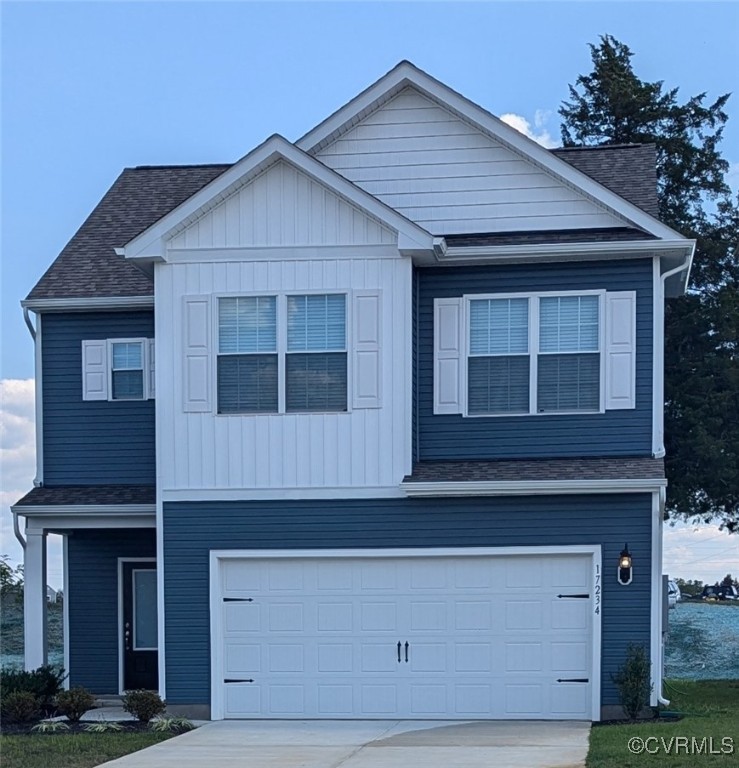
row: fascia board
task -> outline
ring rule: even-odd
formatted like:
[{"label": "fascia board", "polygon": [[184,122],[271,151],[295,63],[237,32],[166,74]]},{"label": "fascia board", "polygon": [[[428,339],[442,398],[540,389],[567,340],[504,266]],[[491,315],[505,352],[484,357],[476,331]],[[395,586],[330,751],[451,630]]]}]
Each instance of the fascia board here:
[{"label": "fascia board", "polygon": [[357,115],[406,86],[412,86],[455,113],[481,131],[500,141],[513,151],[532,162],[567,185],[572,186],[614,215],[641,228],[662,239],[680,239],[682,235],[556,156],[494,115],[408,62],[404,61],[300,139],[295,145],[309,153],[335,133],[340,132],[347,123],[357,122]]},{"label": "fascia board", "polygon": [[278,160],[284,160],[389,227],[424,247],[431,249],[433,245],[433,236],[419,226],[306,153],[297,148],[281,136],[274,135],[172,211],[128,243],[123,249],[123,254],[128,258],[152,258],[154,253],[159,255],[164,241],[195,220],[199,215],[220,202]]},{"label": "fascia board", "polygon": [[144,296],[116,297],[86,297],[26,299],[20,302],[22,307],[34,312],[56,312],[79,311],[98,309],[106,309],[117,310],[149,308],[154,306],[154,295]]}]

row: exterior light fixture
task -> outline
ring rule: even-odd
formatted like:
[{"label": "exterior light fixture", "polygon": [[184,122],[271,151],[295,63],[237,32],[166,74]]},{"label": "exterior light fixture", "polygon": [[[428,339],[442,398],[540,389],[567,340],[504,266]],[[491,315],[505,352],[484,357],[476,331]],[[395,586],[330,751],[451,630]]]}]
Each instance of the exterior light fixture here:
[{"label": "exterior light fixture", "polygon": [[633,576],[632,557],[628,549],[628,544],[625,544],[624,549],[620,552],[618,567],[618,582],[622,585],[627,585],[631,583]]}]

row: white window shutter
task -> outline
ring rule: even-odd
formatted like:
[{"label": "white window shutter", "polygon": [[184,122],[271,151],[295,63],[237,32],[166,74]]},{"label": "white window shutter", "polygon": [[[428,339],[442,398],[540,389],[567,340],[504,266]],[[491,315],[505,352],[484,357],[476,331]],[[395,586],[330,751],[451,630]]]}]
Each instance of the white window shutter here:
[{"label": "white window shutter", "polygon": [[212,369],[210,296],[184,296],[182,312],[183,354],[183,378],[182,382],[183,410],[187,412],[207,412],[212,410]]},{"label": "white window shutter", "polygon": [[606,292],[605,303],[605,405],[606,410],[635,408],[636,368],[636,292],[632,291]]},{"label": "white window shutter", "polygon": [[464,306],[462,298],[434,299],[434,414],[463,414],[463,371],[465,342],[463,310]]},{"label": "white window shutter", "polygon": [[353,409],[377,408],[381,406],[382,373],[381,358],[381,291],[362,290],[353,292],[353,324],[351,337],[352,351],[352,405]]},{"label": "white window shutter", "polygon": [[155,339],[148,339],[148,399],[155,399]]},{"label": "white window shutter", "polygon": [[82,396],[83,400],[95,401],[108,399],[108,386],[109,382],[108,367],[107,340],[82,340]]}]

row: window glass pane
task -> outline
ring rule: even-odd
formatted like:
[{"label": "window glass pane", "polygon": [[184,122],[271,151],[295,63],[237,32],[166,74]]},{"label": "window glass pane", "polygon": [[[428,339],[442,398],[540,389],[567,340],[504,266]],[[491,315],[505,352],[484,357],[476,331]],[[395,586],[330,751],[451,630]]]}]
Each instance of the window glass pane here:
[{"label": "window glass pane", "polygon": [[472,414],[527,413],[529,409],[529,369],[530,365],[528,356],[469,357],[468,378],[468,412]]},{"label": "window glass pane", "polygon": [[494,299],[474,300],[470,302],[470,353],[487,355],[494,354],[515,354],[528,352],[528,298],[515,299]]},{"label": "window glass pane", "polygon": [[575,352],[598,351],[599,304],[599,296],[591,295],[587,296],[541,297],[539,306],[540,326],[540,352]]},{"label": "window glass pane", "polygon": [[143,375],[143,370],[114,370],[112,373],[112,398],[115,400],[126,400],[143,399],[144,394],[143,390],[144,386]]},{"label": "window glass pane", "polygon": [[143,369],[143,355],[142,344],[139,342],[118,342],[112,344],[112,355],[113,359],[112,364],[113,369]]},{"label": "window glass pane", "polygon": [[286,411],[311,411],[318,412],[347,410],[347,353],[332,353],[312,354],[288,354],[286,358]]},{"label": "window glass pane", "polygon": [[277,355],[227,355],[218,357],[217,366],[218,413],[226,413],[277,412],[278,400]]},{"label": "window glass pane", "polygon": [[329,351],[345,349],[345,296],[341,294],[325,295],[289,296],[287,300],[288,324],[288,351]]},{"label": "window glass pane", "polygon": [[573,411],[598,411],[600,407],[600,354],[538,355],[538,412]]},{"label": "window glass pane", "polygon": [[219,353],[251,353],[276,351],[276,297],[240,297],[219,299]]},{"label": "window glass pane", "polygon": [[133,584],[134,600],[133,623],[134,649],[157,649],[157,591],[156,570],[133,570]]}]

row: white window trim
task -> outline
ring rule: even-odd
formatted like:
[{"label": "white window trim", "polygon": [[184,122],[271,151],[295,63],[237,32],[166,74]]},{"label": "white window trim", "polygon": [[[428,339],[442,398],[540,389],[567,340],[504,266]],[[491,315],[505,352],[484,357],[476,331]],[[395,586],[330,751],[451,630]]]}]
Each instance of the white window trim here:
[{"label": "white window trim", "polygon": [[[107,339],[107,351],[108,402],[138,402],[145,401],[152,398],[153,396],[150,390],[149,377],[148,373],[150,369],[150,349],[149,338],[143,337],[135,338],[117,338]],[[113,398],[113,345],[120,343],[139,343],[142,348],[142,376],[143,386],[141,398]],[[127,369],[129,370],[140,370],[138,369]]]},{"label": "white window trim", "polygon": [[[464,358],[461,368],[461,378],[462,416],[466,418],[502,418],[568,416],[585,416],[605,413],[605,317],[604,319],[606,289],[589,290],[464,294],[463,299]],[[535,361],[539,353],[539,299],[553,297],[568,297],[571,296],[599,296],[599,319],[598,338],[599,370],[599,407],[597,411],[557,411],[537,412],[538,366]],[[470,350],[471,337],[470,328],[470,303],[476,300],[499,299],[517,299],[528,299],[529,317],[528,357],[530,361],[529,380],[529,411],[504,413],[468,413],[468,360],[471,355]]]},{"label": "white window trim", "polygon": [[[215,294],[211,311],[213,316],[211,345],[215,352],[215,363],[212,367],[212,384],[215,402],[214,413],[215,417],[238,418],[264,416],[290,416],[331,414],[341,416],[352,412],[352,364],[350,351],[351,327],[351,307],[353,303],[353,292],[349,290],[315,289],[276,292],[272,291],[246,291],[222,293]],[[343,350],[329,350],[346,354],[347,372],[346,411],[286,411],[286,359],[288,354],[309,354],[309,351],[289,353],[287,349],[287,299],[291,296],[307,296],[310,295],[343,295],[345,299],[345,345]],[[221,413],[218,409],[218,358],[221,354],[234,355],[241,353],[220,353],[219,348],[219,303],[221,299],[236,298],[242,297],[274,297],[276,301],[276,352],[244,353],[245,354],[277,354],[278,390],[278,410],[274,412],[262,411]]]}]

